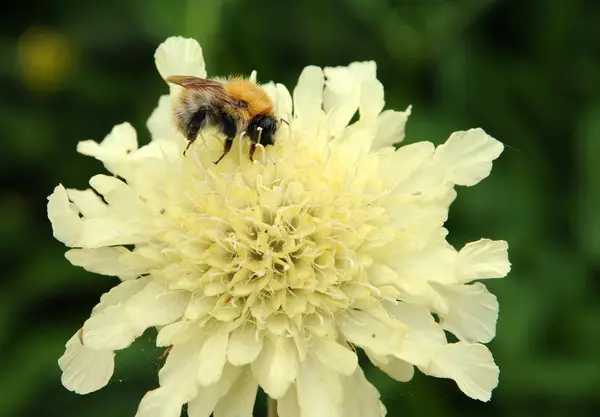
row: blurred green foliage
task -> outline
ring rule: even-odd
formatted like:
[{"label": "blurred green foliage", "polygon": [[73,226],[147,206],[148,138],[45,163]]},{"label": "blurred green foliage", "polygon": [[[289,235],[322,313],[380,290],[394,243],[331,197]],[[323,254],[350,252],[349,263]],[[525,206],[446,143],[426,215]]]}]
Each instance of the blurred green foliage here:
[{"label": "blurred green foliage", "polygon": [[[6,6],[0,27],[0,95],[1,157],[0,230],[4,270],[0,285],[0,416],[133,416],[142,394],[156,385],[160,351],[153,347],[151,331],[117,357],[117,371],[110,384],[99,392],[81,397],[62,388],[57,362],[66,341],[83,322],[101,294],[115,284],[115,279],[92,275],[70,265],[63,257],[64,246],[53,239],[45,213],[45,198],[59,182],[82,189],[92,175],[101,171],[101,164],[75,153],[76,142],[90,138],[101,140],[115,124],[128,120],[138,128],[142,143],[148,140],[145,121],[166,89],[153,66],[153,50],[169,35],[193,36],[202,43],[210,74],[247,73],[256,68],[260,81],[279,80],[292,87],[302,68],[309,64],[328,66],[370,59],[376,60],[389,108],[414,107],[408,127],[408,141],[429,140],[440,144],[452,131],[480,126],[507,145],[490,178],[472,189],[460,189],[449,220],[450,239],[456,246],[483,236],[509,241],[513,271],[508,278],[488,283],[502,305],[497,336],[490,346],[501,369],[500,385],[487,405],[466,398],[452,382],[418,375],[408,384],[397,383],[369,367],[368,376],[379,387],[390,416],[594,416],[600,407],[600,305],[598,301],[600,257],[600,157],[600,2],[592,0],[420,0],[347,0],[325,1],[208,0],[204,1],[112,0],[93,2],[24,0]],[[255,415],[265,415],[260,401]]]}]

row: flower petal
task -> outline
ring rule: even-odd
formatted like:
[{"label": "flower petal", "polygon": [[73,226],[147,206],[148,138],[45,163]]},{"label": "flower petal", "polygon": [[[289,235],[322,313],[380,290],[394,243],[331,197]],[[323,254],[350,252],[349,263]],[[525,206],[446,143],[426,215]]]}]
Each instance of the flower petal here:
[{"label": "flower petal", "polygon": [[74,265],[82,267],[87,271],[103,275],[113,276],[117,276],[124,280],[129,280],[135,278],[145,271],[137,271],[126,264],[121,263],[119,260],[120,256],[129,252],[129,250],[121,246],[105,247],[93,249],[72,249],[65,253],[65,257]]},{"label": "flower petal", "polygon": [[206,78],[205,64],[202,53],[202,49],[198,42],[192,39],[177,36],[175,37],[170,37],[158,47],[154,55],[156,66],[162,78],[165,79],[170,76],[175,75],[196,76],[194,77]]},{"label": "flower petal", "polygon": [[406,382],[411,380],[414,374],[414,367],[410,364],[400,359],[390,356],[383,356],[375,355],[367,351],[367,355],[373,364],[397,381]]},{"label": "flower petal", "polygon": [[380,399],[380,395],[376,388],[365,378],[363,371],[359,366],[351,377],[343,377],[344,391],[350,394],[345,396],[342,415],[345,417],[363,417],[367,416],[378,417],[382,417],[386,415],[386,410]]},{"label": "flower petal", "polygon": [[298,371],[298,360],[294,344],[292,340],[283,336],[266,337],[263,348],[257,359],[252,364],[252,370],[256,379],[265,392],[272,398],[277,399],[284,395],[290,385],[296,378]]},{"label": "flower petal", "polygon": [[343,416],[341,406],[344,400],[344,392],[339,374],[327,367],[321,366],[317,360],[309,354],[305,361],[301,362],[297,380],[297,385],[298,401],[302,417],[319,417],[323,416],[334,417],[339,417]]},{"label": "flower petal", "polygon": [[358,364],[358,359],[356,354],[345,346],[343,346],[332,340],[320,339],[322,340],[316,339],[313,351],[316,358],[326,366],[344,375],[352,375],[354,372]]},{"label": "flower petal", "polygon": [[377,118],[377,130],[375,138],[373,141],[371,149],[375,151],[379,149],[397,144],[403,141],[405,136],[405,125],[411,113],[411,106],[409,106],[403,111],[388,110],[381,112]]},{"label": "flower petal", "polygon": [[211,385],[217,382],[221,377],[226,360],[227,347],[229,334],[223,326],[213,330],[204,343],[200,352],[200,363],[197,374],[197,379],[201,386]]},{"label": "flower petal", "polygon": [[482,239],[475,242],[468,243],[462,248],[458,254],[457,265],[457,277],[462,284],[476,279],[499,278],[506,276],[510,270],[511,265],[508,259],[508,245],[506,241],[495,241],[487,239]]},{"label": "flower petal", "polygon": [[226,395],[218,403],[214,411],[214,417],[252,417],[258,388],[258,384],[251,372],[247,367],[241,374]]},{"label": "flower petal", "polygon": [[77,208],[78,211],[85,217],[105,216],[108,212],[108,205],[91,189],[81,190],[71,189],[67,189],[68,198]]},{"label": "flower petal", "polygon": [[316,112],[320,111],[323,99],[324,74],[321,68],[314,66],[307,66],[302,72],[300,76],[296,87],[293,92],[294,110],[295,116],[308,121]]},{"label": "flower petal", "polygon": [[177,393],[165,387],[163,387],[147,392],[139,404],[135,417],[179,417],[181,413],[181,409],[184,402]]},{"label": "flower petal", "polygon": [[232,332],[229,342],[227,352],[227,358],[229,362],[235,366],[239,366],[251,363],[256,359],[263,347],[263,338],[257,334],[257,330],[251,325],[247,325],[239,328]]},{"label": "flower petal", "polygon": [[[188,413],[189,417],[209,417],[214,411],[216,414],[216,408],[218,403],[227,393],[231,393],[234,386],[241,377],[241,373],[248,373],[248,369],[235,367],[227,364],[224,368],[222,376],[217,383],[207,386],[199,386],[197,394],[193,400],[188,403]],[[184,363],[182,366],[186,366]]]},{"label": "flower petal", "polygon": [[441,285],[433,287],[447,300],[449,307],[449,312],[445,314],[440,314],[442,328],[451,332],[462,340],[486,343],[492,340],[495,335],[495,331],[498,314],[498,302],[495,295],[491,294],[482,283],[476,283],[471,285],[449,286],[443,286]]},{"label": "flower petal", "polygon": [[301,417],[301,414],[297,398],[297,392],[295,384],[287,390],[285,395],[277,400],[277,409],[278,417]]},{"label": "flower petal", "polygon": [[95,350],[82,345],[80,341],[80,334],[76,333],[67,343],[65,352],[58,361],[59,366],[63,373],[61,379],[62,383],[66,388],[79,394],[86,394],[98,390],[107,384],[114,371],[114,352],[110,350]]},{"label": "flower petal", "polygon": [[165,363],[159,372],[159,382],[161,386],[169,388],[179,393],[184,401],[189,401],[197,396],[199,388],[197,381],[197,372],[199,365],[199,353],[201,344],[203,340],[197,333],[188,341],[174,345],[169,352]]},{"label": "flower petal", "polygon": [[444,346],[436,355],[434,360],[430,366],[425,369],[420,369],[426,374],[438,377],[453,379],[464,393],[470,397],[482,401],[488,401],[491,397],[491,392],[498,384],[499,369],[496,365],[490,352],[486,346],[479,344],[471,344],[464,342],[459,342]]},{"label": "flower petal", "polygon": [[53,234],[55,238],[69,247],[73,247],[78,245],[82,226],[82,222],[76,209],[70,204],[66,189],[61,184],[55,188],[53,193],[48,198],[47,211],[48,217],[52,224]]},{"label": "flower petal", "polygon": [[490,174],[492,166],[492,161],[496,159],[502,152],[504,147],[503,144],[485,133],[482,129],[478,128],[453,133],[445,144],[438,146],[434,155],[434,163],[445,170],[447,180],[457,185],[470,186],[475,185]]},{"label": "flower petal", "polygon": [[355,311],[351,314],[345,314],[339,318],[338,323],[340,330],[346,339],[350,342],[361,347],[370,349],[377,354],[386,355],[391,353],[399,344],[401,340],[401,330],[391,328],[381,321],[366,312],[359,311]]},{"label": "flower petal", "polygon": [[178,137],[178,133],[173,122],[173,118],[172,103],[170,95],[164,95],[159,98],[158,106],[155,108],[147,122],[147,127],[151,134],[152,140],[172,140]]}]

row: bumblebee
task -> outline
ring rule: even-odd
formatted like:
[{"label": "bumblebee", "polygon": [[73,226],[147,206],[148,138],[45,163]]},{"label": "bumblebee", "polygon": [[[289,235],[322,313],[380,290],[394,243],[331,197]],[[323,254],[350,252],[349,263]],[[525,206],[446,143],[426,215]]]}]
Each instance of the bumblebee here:
[{"label": "bumblebee", "polygon": [[253,161],[253,155],[258,144],[265,146],[274,144],[274,135],[278,126],[278,122],[274,115],[273,104],[266,92],[259,86],[250,80],[239,77],[232,77],[225,79],[206,79],[190,76],[170,76],[165,81],[184,87],[173,107],[174,116],[177,128],[189,141],[186,151],[196,139],[200,131],[206,127],[211,126],[217,127],[226,137],[223,153],[215,163],[217,165],[230,150],[234,139],[238,135],[247,136],[250,140],[249,158]]}]

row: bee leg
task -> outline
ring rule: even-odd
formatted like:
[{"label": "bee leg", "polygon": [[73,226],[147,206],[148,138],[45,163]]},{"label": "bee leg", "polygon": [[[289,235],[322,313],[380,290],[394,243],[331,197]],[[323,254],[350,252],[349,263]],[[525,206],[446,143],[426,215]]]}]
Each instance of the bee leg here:
[{"label": "bee leg", "polygon": [[215,163],[215,165],[219,163],[229,152],[232,146],[233,140],[233,138],[227,138],[224,145],[224,149],[223,153],[219,159],[213,163]]},{"label": "bee leg", "polygon": [[249,157],[250,161],[253,161],[253,156],[255,152],[256,148],[256,143],[252,142],[251,141],[249,152]]},{"label": "bee leg", "polygon": [[220,114],[221,120],[221,129],[222,133],[226,135],[226,140],[224,146],[224,152],[218,160],[213,163],[217,164],[222,160],[225,155],[229,153],[234,139],[237,133],[236,123],[232,116],[226,113]]},{"label": "bee leg", "polygon": [[184,156],[192,144],[196,139],[199,132],[205,125],[208,112],[206,109],[202,108],[193,115],[185,132],[188,143],[183,153]]}]

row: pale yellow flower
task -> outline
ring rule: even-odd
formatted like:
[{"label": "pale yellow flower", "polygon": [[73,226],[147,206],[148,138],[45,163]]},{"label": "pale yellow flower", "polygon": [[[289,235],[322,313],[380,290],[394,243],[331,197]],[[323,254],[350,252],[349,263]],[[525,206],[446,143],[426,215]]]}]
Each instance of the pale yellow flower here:
[{"label": "pale yellow flower", "polygon": [[[148,122],[153,141],[139,149],[134,128],[127,123],[117,126],[101,143],[81,141],[77,151],[102,161],[111,175],[97,175],[90,180],[91,189],[80,191],[58,186],[49,198],[48,211],[55,237],[71,248],[65,256],[74,264],[99,274],[118,276],[123,282],[104,295],[80,331],[75,332],[59,362],[66,388],[84,394],[104,387],[113,373],[115,351],[126,348],[149,327],[158,327],[157,346],[172,347],[159,376],[160,387],[143,397],[136,417],[176,417],[187,402],[190,416],[251,417],[258,386],[278,402],[279,417],[383,416],[385,412],[376,389],[367,381],[357,362],[356,348],[363,349],[374,364],[399,381],[411,380],[414,365],[428,375],[453,379],[466,395],[486,402],[497,384],[499,372],[488,349],[482,344],[494,338],[498,309],[497,298],[473,280],[504,277],[510,269],[506,242],[483,239],[456,250],[446,242],[445,220],[457,185],[472,186],[489,175],[493,161],[504,147],[480,128],[452,134],[446,143],[436,148],[428,141],[395,148],[391,145],[402,140],[409,111],[384,111],[383,89],[372,61],[334,68],[306,67],[292,95],[281,83],[264,85],[275,105],[277,116],[289,121],[278,128],[275,145],[257,150],[254,163],[248,159],[248,140],[236,141],[232,150],[217,166],[212,162],[221,154],[223,137],[208,129],[183,156],[186,140],[172,128],[170,96],[163,96]],[[200,46],[193,40],[171,37],[155,53],[160,76],[179,75],[207,76]],[[448,344],[444,330],[452,332],[461,341]],[[348,126],[357,109],[360,117]]]}]

